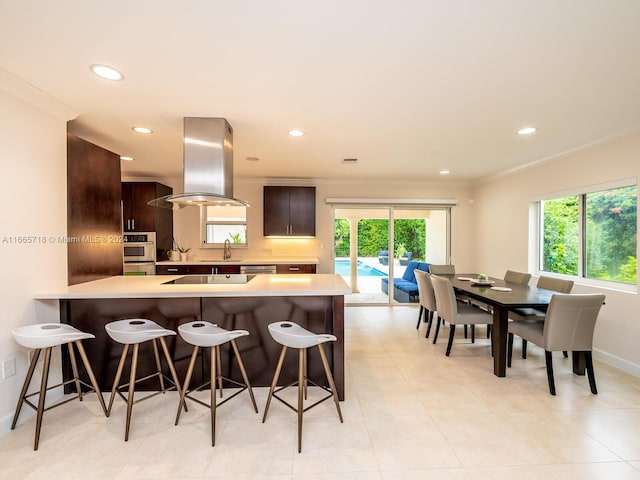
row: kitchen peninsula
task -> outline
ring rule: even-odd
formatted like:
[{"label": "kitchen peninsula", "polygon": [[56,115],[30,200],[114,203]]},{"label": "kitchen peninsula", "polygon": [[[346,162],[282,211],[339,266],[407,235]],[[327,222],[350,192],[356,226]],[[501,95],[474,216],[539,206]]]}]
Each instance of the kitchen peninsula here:
[{"label": "kitchen peninsula", "polygon": [[[87,353],[101,388],[109,392],[122,347],[109,339],[103,325],[115,320],[129,318],[146,318],[175,331],[179,324],[195,320],[207,320],[226,329],[246,329],[251,334],[239,340],[238,345],[253,386],[269,386],[281,347],[268,335],[268,323],[285,320],[295,322],[314,332],[335,334],[337,341],[327,344],[328,354],[340,400],[344,400],[344,295],[352,292],[340,275],[326,274],[246,275],[247,283],[227,283],[238,279],[233,275],[205,275],[201,280],[225,283],[170,283],[186,278],[180,275],[132,276],[116,276],[66,287],[56,291],[37,294],[35,298],[42,301],[59,300],[60,321],[94,334],[97,339],[84,342]],[[169,346],[180,380],[184,378],[192,347],[177,335],[168,339]],[[320,383],[324,377],[321,361],[317,352],[309,351],[308,377]],[[297,376],[297,361],[292,354],[285,363],[281,377],[282,385],[294,382]],[[229,351],[223,350],[222,365],[224,375],[234,379],[239,373]],[[144,344],[141,349],[140,378],[153,369],[153,351],[143,352]],[[194,374],[194,383],[206,377],[206,360],[202,359],[201,365]],[[66,378],[71,368],[63,362]],[[149,359],[148,364],[142,366],[142,358]],[[154,389],[153,384],[141,388]],[[195,275],[188,280],[199,281]]]}]

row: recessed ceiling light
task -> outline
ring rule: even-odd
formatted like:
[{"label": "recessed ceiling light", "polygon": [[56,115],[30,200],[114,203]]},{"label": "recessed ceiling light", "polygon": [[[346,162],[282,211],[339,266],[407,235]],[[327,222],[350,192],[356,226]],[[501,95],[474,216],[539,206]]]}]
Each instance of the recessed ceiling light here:
[{"label": "recessed ceiling light", "polygon": [[526,127],[521,129],[516,132],[520,135],[526,135],[534,133],[537,129],[534,127]]},{"label": "recessed ceiling light", "polygon": [[104,79],[116,81],[122,80],[124,78],[123,74],[114,68],[106,65],[95,64],[90,65],[90,70],[96,75]]},{"label": "recessed ceiling light", "polygon": [[289,135],[295,137],[300,137],[305,135],[305,132],[301,130],[293,129],[288,132]]},{"label": "recessed ceiling light", "polygon": [[132,131],[133,130],[138,133],[145,134],[150,134],[154,132],[150,129],[146,127],[135,126],[137,127],[132,127]]},{"label": "recessed ceiling light", "polygon": [[450,171],[448,170],[441,170],[439,173],[442,175],[446,175],[450,174]]},{"label": "recessed ceiling light", "polygon": [[123,161],[132,161],[134,160],[133,157],[127,156],[122,156],[119,158]]}]

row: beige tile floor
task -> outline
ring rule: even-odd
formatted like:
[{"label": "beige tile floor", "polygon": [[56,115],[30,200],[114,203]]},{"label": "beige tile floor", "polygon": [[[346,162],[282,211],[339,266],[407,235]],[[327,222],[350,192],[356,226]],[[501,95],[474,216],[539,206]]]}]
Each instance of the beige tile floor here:
[{"label": "beige tile floor", "polygon": [[[157,396],[135,406],[130,441],[123,442],[124,401],[118,400],[109,420],[102,417],[95,396],[46,412],[39,451],[32,451],[34,418],[24,421],[17,429],[0,438],[0,477],[15,479],[192,479],[366,480],[463,479],[640,479],[640,379],[595,362],[599,395],[590,394],[586,378],[573,376],[568,359],[555,356],[557,397],[548,394],[543,352],[531,344],[528,360],[521,360],[517,344],[513,365],[505,379],[493,376],[488,340],[482,338],[473,345],[459,335],[449,358],[444,355],[447,327],[436,346],[424,338],[424,326],[416,332],[417,309],[413,307],[347,307],[345,328],[347,371],[346,399],[341,405],[346,423],[340,424],[332,402],[326,402],[306,413],[303,434],[303,453],[297,454],[295,414],[278,402],[273,403],[266,424],[253,411],[245,393],[218,409],[217,447],[210,447],[208,410],[194,403],[177,426],[173,425],[177,400],[175,392]],[[254,389],[261,413],[264,406],[267,388]]]}]

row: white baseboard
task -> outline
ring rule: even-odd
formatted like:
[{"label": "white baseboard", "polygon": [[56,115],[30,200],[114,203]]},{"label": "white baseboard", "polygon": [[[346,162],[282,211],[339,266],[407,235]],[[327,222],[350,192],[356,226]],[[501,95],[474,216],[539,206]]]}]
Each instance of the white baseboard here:
[{"label": "white baseboard", "polygon": [[[15,412],[13,409],[11,412],[0,418],[0,436],[3,436],[11,431],[11,426]],[[23,404],[18,421],[18,425],[19,425],[28,420],[36,414],[36,410],[25,404]],[[47,393],[46,400],[46,407],[56,402],[63,397],[62,388],[54,389]],[[43,423],[46,421],[46,415],[45,413]]]},{"label": "white baseboard", "polygon": [[[12,412],[2,417],[0,417],[0,436],[2,436],[6,434],[10,431],[13,418],[14,412]],[[26,414],[25,417],[26,419]]]},{"label": "white baseboard", "polygon": [[612,366],[632,375],[640,377],[640,365],[628,361],[610,353],[594,348],[593,353],[594,358],[608,365]]}]

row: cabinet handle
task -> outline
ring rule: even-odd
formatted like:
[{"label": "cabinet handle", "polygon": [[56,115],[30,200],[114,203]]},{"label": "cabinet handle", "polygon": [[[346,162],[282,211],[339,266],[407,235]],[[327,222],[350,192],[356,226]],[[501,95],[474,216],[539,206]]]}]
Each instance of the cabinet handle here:
[{"label": "cabinet handle", "polygon": [[178,272],[178,269],[176,268],[168,268],[167,271],[172,272]]},{"label": "cabinet handle", "polygon": [[298,267],[291,267],[290,266],[289,271],[300,271],[300,268]]},{"label": "cabinet handle", "polygon": [[212,267],[212,271],[211,273],[213,274],[217,274],[217,267]]},{"label": "cabinet handle", "polygon": [[135,219],[132,219],[132,230],[135,231]]}]

